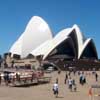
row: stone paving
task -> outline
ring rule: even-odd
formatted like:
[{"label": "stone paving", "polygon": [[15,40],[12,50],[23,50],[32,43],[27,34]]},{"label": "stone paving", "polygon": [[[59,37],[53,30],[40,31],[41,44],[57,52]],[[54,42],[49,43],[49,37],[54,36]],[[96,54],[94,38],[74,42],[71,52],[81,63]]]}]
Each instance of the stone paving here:
[{"label": "stone paving", "polygon": [[[65,83],[64,85],[65,72],[61,72],[61,74],[56,73],[58,72],[54,72],[51,74],[52,78],[51,82],[48,84],[44,84],[36,85],[28,87],[13,87],[5,86],[3,83],[0,87],[0,100],[56,100],[54,99],[61,100],[91,100],[91,99],[88,94],[89,89],[92,84],[96,84],[95,79],[95,78],[91,73],[90,75],[88,71],[88,75],[86,75],[87,79],[87,83],[83,86],[82,87],[79,83],[79,76],[77,75],[74,76],[73,73],[71,76],[76,80],[77,88],[77,92],[70,92],[67,85]],[[55,83],[56,78],[58,78],[59,82],[59,94],[58,98],[55,98],[55,96],[53,94],[52,88],[54,81]],[[100,100],[100,98],[98,99],[96,100]],[[99,73],[100,75],[100,72],[98,72]]]}]

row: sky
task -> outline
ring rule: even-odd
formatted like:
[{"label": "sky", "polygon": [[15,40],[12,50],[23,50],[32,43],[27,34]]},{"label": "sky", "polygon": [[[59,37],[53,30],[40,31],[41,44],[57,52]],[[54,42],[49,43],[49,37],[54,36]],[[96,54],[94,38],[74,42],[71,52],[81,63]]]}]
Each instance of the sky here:
[{"label": "sky", "polygon": [[80,28],[82,32],[86,37],[87,38],[91,37],[93,39],[96,46],[99,58],[100,58],[100,48],[99,44],[100,38],[100,0],[0,0],[0,54],[2,54],[9,51],[9,50],[12,45],[18,38],[23,32],[25,29],[25,28],[32,16],[39,16],[43,18],[49,25],[54,35],[55,35],[60,31],[65,28],[71,27],[75,24],[77,24]]}]

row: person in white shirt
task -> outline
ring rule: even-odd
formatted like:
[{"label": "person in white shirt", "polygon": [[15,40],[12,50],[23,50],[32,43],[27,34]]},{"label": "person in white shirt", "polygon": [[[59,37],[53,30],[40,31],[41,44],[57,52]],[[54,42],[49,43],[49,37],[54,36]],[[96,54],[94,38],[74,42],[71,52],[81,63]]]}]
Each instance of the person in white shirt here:
[{"label": "person in white shirt", "polygon": [[55,81],[57,82],[53,84],[53,91],[56,98],[58,97],[59,89],[58,91],[59,86],[58,85],[58,81]]},{"label": "person in white shirt", "polygon": [[72,90],[72,81],[71,77],[69,77],[68,81],[68,85],[71,92]]}]

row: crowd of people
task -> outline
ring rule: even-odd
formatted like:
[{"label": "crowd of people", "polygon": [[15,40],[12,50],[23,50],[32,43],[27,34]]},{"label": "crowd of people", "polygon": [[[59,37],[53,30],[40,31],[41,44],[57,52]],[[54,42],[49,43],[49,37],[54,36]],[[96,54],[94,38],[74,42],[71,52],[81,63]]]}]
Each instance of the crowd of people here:
[{"label": "crowd of people", "polygon": [[9,83],[13,83],[16,78],[17,82],[18,80],[19,82],[20,76],[17,72],[16,74],[12,73],[5,72],[1,74],[0,72],[0,84],[3,83],[5,83],[6,86],[10,85],[9,84]]},{"label": "crowd of people", "polygon": [[[71,72],[71,71],[67,72],[66,72],[64,80],[64,84],[68,87],[69,91],[74,92],[76,92],[78,88],[78,85],[76,81],[74,77],[75,77],[76,75],[76,73],[79,77],[78,81],[79,79],[79,84],[82,86],[86,84],[88,80],[87,79],[87,75],[91,74],[92,76],[93,74],[95,82],[98,82],[98,76],[99,76],[97,72],[95,71],[87,73],[88,72],[82,71],[76,71],[78,72],[75,71]],[[58,77],[53,85],[53,92],[56,98],[58,97],[59,91],[59,79]],[[72,74],[73,72],[73,74],[74,78],[73,76],[72,78]]]}]

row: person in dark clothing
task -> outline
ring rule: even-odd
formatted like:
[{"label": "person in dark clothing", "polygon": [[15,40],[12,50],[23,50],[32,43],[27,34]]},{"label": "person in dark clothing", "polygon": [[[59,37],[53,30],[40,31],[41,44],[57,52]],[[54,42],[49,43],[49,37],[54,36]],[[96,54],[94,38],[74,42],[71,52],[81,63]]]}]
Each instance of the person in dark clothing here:
[{"label": "person in dark clothing", "polygon": [[97,82],[98,80],[98,75],[99,74],[95,73],[95,78]]},{"label": "person in dark clothing", "polygon": [[64,83],[66,84],[66,82],[68,78],[68,76],[66,72]]},{"label": "person in dark clothing", "polygon": [[9,80],[9,76],[7,72],[6,73],[5,71],[4,76],[5,85],[8,86]]},{"label": "person in dark clothing", "polygon": [[9,74],[7,72],[6,79],[6,85],[8,85],[10,80],[9,78]]},{"label": "person in dark clothing", "polygon": [[77,89],[75,79],[73,79],[72,82],[73,88],[76,93],[76,91]]},{"label": "person in dark clothing", "polygon": [[20,81],[20,74],[18,73],[16,73],[16,78],[19,83]]}]

